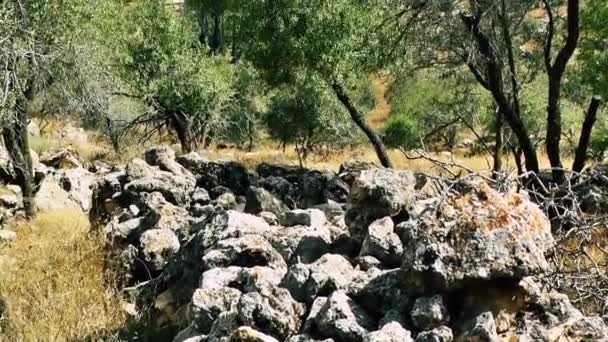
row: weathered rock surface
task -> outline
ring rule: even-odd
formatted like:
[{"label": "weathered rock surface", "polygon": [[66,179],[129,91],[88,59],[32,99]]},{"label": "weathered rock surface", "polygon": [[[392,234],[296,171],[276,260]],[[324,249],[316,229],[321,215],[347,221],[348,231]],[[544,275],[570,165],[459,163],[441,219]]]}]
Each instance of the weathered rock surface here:
[{"label": "weathered rock surface", "polygon": [[[102,221],[115,250],[115,264],[128,274],[126,282],[138,290],[131,292],[138,310],[177,330],[176,342],[284,341],[295,342],[384,342],[401,341],[436,342],[467,341],[607,341],[608,328],[600,318],[586,317],[572,305],[566,296],[544,290],[532,277],[549,269],[544,255],[554,243],[546,216],[522,194],[496,192],[483,182],[451,183],[450,193],[442,183],[420,174],[369,167],[343,170],[344,175],[266,164],[251,172],[236,162],[210,161],[194,153],[178,157],[166,147],[149,149],[144,160],[134,159],[127,166],[96,177],[91,213]],[[80,207],[54,177],[55,169],[46,173],[73,204]]]},{"label": "weathered rock surface", "polygon": [[404,246],[403,268],[407,274],[405,281],[407,287],[417,291],[435,290],[439,291],[460,289],[471,282],[498,279],[518,279],[543,272],[549,268],[544,254],[554,243],[549,222],[539,208],[521,194],[510,193],[503,196],[492,189],[486,183],[476,182],[465,186],[462,192],[439,204],[430,204],[438,208],[431,207],[419,217],[405,222],[398,227]]}]

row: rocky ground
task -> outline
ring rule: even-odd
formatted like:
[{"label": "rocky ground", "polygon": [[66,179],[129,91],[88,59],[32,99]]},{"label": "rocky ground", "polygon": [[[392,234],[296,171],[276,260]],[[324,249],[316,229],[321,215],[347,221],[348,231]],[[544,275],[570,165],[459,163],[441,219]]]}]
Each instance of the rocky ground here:
[{"label": "rocky ground", "polygon": [[[466,179],[448,184],[421,174],[380,169],[364,165],[345,165],[338,174],[263,164],[251,171],[236,162],[208,160],[195,153],[177,157],[167,146],[148,149],[143,159],[134,159],[123,168],[101,164],[87,165],[70,150],[42,157],[36,168],[40,185],[35,204],[44,209],[71,206],[82,209],[107,233],[111,266],[124,275],[125,309],[135,318],[145,318],[149,324],[171,328],[173,341],[336,341],[608,341],[608,328],[600,318],[584,316],[563,294],[547,291],[537,277],[551,269],[545,256],[554,244],[551,227],[543,212],[522,193],[499,193],[481,179]],[[18,196],[0,199],[8,215],[19,207]]]}]

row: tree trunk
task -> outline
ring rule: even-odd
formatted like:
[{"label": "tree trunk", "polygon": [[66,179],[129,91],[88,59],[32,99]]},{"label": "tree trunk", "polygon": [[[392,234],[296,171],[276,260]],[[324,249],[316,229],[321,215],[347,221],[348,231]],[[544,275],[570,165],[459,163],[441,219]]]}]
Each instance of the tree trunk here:
[{"label": "tree trunk", "polygon": [[365,120],[365,115],[358,110],[342,85],[336,82],[331,85],[334,91],[341,103],[345,106],[354,122],[365,134],[374,148],[381,165],[387,168],[393,168],[393,165],[391,161],[386,148],[380,137],[368,124]]},{"label": "tree trunk", "polygon": [[211,45],[211,49],[214,54],[219,54],[224,52],[224,43],[223,12],[220,10],[218,10],[213,13],[213,35]]},{"label": "tree trunk", "polygon": [[189,153],[193,151],[193,144],[191,132],[190,128],[190,124],[188,123],[187,119],[178,114],[173,115],[174,128],[176,131],[181,147],[183,154]]},{"label": "tree trunk", "polygon": [[548,1],[544,0],[548,16],[548,32],[544,50],[545,65],[549,80],[549,87],[547,111],[546,151],[552,167],[553,180],[557,183],[562,183],[565,177],[560,153],[561,127],[560,99],[561,95],[561,83],[567,65],[574,53],[578,44],[580,34],[579,19],[579,0],[568,0],[567,9],[567,35],[565,45],[558,53],[554,63],[551,62],[552,46],[555,27],[553,13]]},{"label": "tree trunk", "polygon": [[590,105],[586,114],[581,133],[579,142],[576,150],[575,159],[572,168],[573,171],[578,173],[582,171],[585,165],[587,154],[589,144],[593,127],[597,119],[597,114],[599,110],[601,103],[601,98],[596,96],[592,98]]},{"label": "tree trunk", "polygon": [[494,156],[493,171],[493,176],[496,180],[502,169],[502,154],[504,146],[503,139],[503,117],[501,112],[497,111],[496,118],[496,128]]},{"label": "tree trunk", "polygon": [[27,125],[26,100],[20,100],[15,109],[15,116],[11,122],[2,130],[2,134],[6,148],[15,170],[17,183],[21,187],[23,194],[23,201],[26,217],[29,219],[33,218],[35,214],[34,202],[33,198],[34,194],[34,179],[31,154],[30,153]]}]

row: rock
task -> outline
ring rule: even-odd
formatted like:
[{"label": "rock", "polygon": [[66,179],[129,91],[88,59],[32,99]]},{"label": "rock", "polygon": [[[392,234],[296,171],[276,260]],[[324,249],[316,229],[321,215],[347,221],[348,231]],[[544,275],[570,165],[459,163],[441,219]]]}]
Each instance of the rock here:
[{"label": "rock", "polygon": [[421,332],[416,338],[415,342],[453,342],[453,335],[452,331],[449,327],[445,326],[441,326],[429,331]]},{"label": "rock", "polygon": [[382,169],[372,169],[363,171],[353,184],[349,198],[350,206],[346,213],[346,223],[348,226],[352,237],[360,240],[364,239],[369,225],[376,220],[389,216],[394,217],[403,213],[407,216],[408,209],[413,205],[415,198],[415,192],[414,188],[416,183],[413,173],[404,171],[398,171]]},{"label": "rock", "polygon": [[281,254],[286,261],[291,264],[299,262],[307,263],[311,263],[317,260],[323,255],[329,252],[331,243],[331,232],[324,226],[297,226],[293,227],[281,227],[273,236],[269,237],[269,241]]},{"label": "rock", "polygon": [[494,319],[494,318],[491,312],[485,312],[480,314],[467,323],[464,331],[461,337],[462,340],[467,341],[494,342],[499,340]]},{"label": "rock", "polygon": [[197,185],[209,190],[219,186],[225,187],[229,189],[236,195],[245,195],[250,186],[256,183],[256,177],[255,173],[250,172],[242,165],[233,161],[209,161],[193,153],[187,155],[178,157],[177,161],[193,174],[197,180]]},{"label": "rock", "polygon": [[246,199],[245,212],[253,214],[258,214],[261,212],[270,212],[278,216],[279,216],[288,209],[282,201],[263,188],[250,187],[249,191],[247,192]]},{"label": "rock", "polygon": [[19,199],[16,195],[12,194],[6,194],[8,195],[4,195],[0,196],[0,205],[6,208],[12,209],[13,208],[17,208],[19,205]]},{"label": "rock", "polygon": [[391,311],[405,312],[407,307],[411,305],[411,301],[404,290],[401,285],[403,281],[404,274],[401,270],[397,269],[385,271],[381,271],[377,269],[373,269],[364,273],[356,273],[348,287],[348,293],[360,305],[370,313],[378,317],[385,315]]},{"label": "rock", "polygon": [[279,253],[260,235],[247,235],[241,237],[224,239],[218,242],[213,248],[209,250],[202,259],[203,266],[205,270],[218,267],[239,266],[243,267],[266,266],[276,269],[287,270],[285,262]]},{"label": "rock", "polygon": [[57,182],[50,178],[46,179],[40,184],[38,192],[34,195],[34,203],[38,210],[45,211],[53,211],[70,209],[81,210],[81,206],[72,199],[69,193],[62,188]]},{"label": "rock", "polygon": [[248,268],[235,266],[231,266],[224,268],[215,268],[204,272],[201,277],[200,284],[200,288],[207,289],[220,289],[226,287],[231,287],[239,290],[242,292],[254,292],[271,287],[278,286],[285,274],[285,271],[280,269],[273,269],[268,267],[258,266]]},{"label": "rock", "polygon": [[366,162],[355,161],[355,162],[350,161],[344,163],[340,165],[338,175],[346,184],[351,185],[353,184],[363,171],[378,168],[378,166],[372,163]]},{"label": "rock", "polygon": [[96,176],[87,170],[81,167],[58,171],[56,175],[53,175],[58,181],[61,186],[69,195],[71,199],[77,203],[84,212],[88,212],[92,207],[92,201],[94,189],[97,183]]},{"label": "rock", "polygon": [[231,210],[236,209],[237,205],[237,200],[233,193],[226,193],[221,195],[215,200],[216,206],[224,210]]},{"label": "rock", "polygon": [[194,177],[185,167],[178,163],[175,159],[175,152],[170,147],[166,146],[157,146],[147,149],[145,152],[145,159],[147,163],[153,166],[158,166],[161,170],[170,172],[175,175],[190,178]]},{"label": "rock", "polygon": [[56,152],[48,152],[44,154],[40,157],[40,163],[52,168],[57,169],[66,169],[83,168],[84,162],[77,152],[71,148],[66,148]]},{"label": "rock", "polygon": [[413,342],[410,332],[402,327],[398,322],[392,322],[383,326],[380,330],[370,333],[365,339],[366,342]]},{"label": "rock", "polygon": [[289,338],[286,342],[334,342],[334,340],[333,339],[329,339],[319,340],[313,338],[308,335],[304,335],[296,335]]},{"label": "rock", "polygon": [[327,300],[316,316],[315,321],[320,335],[327,338],[332,338],[338,342],[346,342],[350,341],[355,342],[360,342],[365,341],[368,335],[368,330],[372,330],[376,323],[369,315],[342,291],[335,291]]},{"label": "rock", "polygon": [[428,210],[418,218],[402,223],[397,227],[404,245],[404,258],[402,267],[406,272],[405,287],[419,293],[459,289],[472,281],[486,281],[494,279],[518,279],[544,271],[549,267],[544,254],[554,243],[549,222],[540,209],[521,194],[511,193],[504,195],[499,194],[483,182],[476,182],[465,188],[464,192],[439,203],[437,210]]},{"label": "rock", "polygon": [[326,219],[325,215],[321,210],[315,209],[309,209],[305,210],[298,209],[284,212],[281,218],[281,224],[286,227],[301,226],[323,227],[326,223]]},{"label": "rock", "polygon": [[212,217],[209,223],[199,229],[201,231],[200,238],[201,248],[204,250],[210,248],[220,241],[227,239],[240,237],[249,235],[271,236],[276,233],[276,228],[272,228],[262,218],[232,210],[227,211],[219,211]]},{"label": "rock", "polygon": [[278,218],[274,213],[266,211],[265,211],[258,213],[258,216],[265,220],[269,225],[274,226],[278,226],[279,224],[279,220]]},{"label": "rock", "polygon": [[202,188],[198,187],[194,191],[192,195],[191,202],[195,204],[198,204],[205,205],[209,203],[211,199],[209,194],[208,191]]},{"label": "rock", "polygon": [[111,222],[105,227],[104,231],[108,234],[115,238],[124,239],[128,239],[134,236],[134,233],[140,231],[145,225],[145,217],[139,217],[120,222],[116,219]]},{"label": "rock", "polygon": [[14,231],[2,229],[0,229],[0,244],[5,243],[7,243],[15,241],[17,239],[17,235]]},{"label": "rock", "polygon": [[198,332],[205,333],[209,333],[214,321],[218,318],[221,313],[235,310],[239,299],[241,295],[241,291],[228,287],[222,287],[220,288],[209,288],[197,289],[192,296],[192,301],[189,309]]},{"label": "rock", "polygon": [[260,332],[249,327],[239,327],[230,337],[229,342],[279,342],[278,340],[270,336],[264,334]]},{"label": "rock", "polygon": [[416,327],[421,330],[429,330],[449,323],[450,317],[446,306],[441,295],[435,295],[431,297],[421,297],[416,300],[410,314],[413,322]]},{"label": "rock", "polygon": [[399,266],[402,260],[403,250],[403,246],[398,235],[394,233],[394,223],[390,217],[385,217],[385,218],[375,221],[369,226],[367,236],[363,242],[360,254],[362,256],[370,255],[375,257],[389,267],[395,267]]},{"label": "rock", "polygon": [[262,188],[268,192],[283,203],[289,209],[295,209],[297,205],[298,191],[297,187],[286,179],[282,177],[274,176],[269,176],[262,179],[258,182],[258,186]]},{"label": "rock", "polygon": [[299,330],[302,322],[301,317],[305,312],[305,307],[293,299],[287,290],[277,287],[270,287],[261,292],[253,292],[242,295],[237,306],[238,315],[239,321],[245,325],[260,329],[284,341],[288,337],[296,334]]},{"label": "rock", "polygon": [[382,268],[382,264],[379,260],[372,256],[363,256],[355,258],[354,262],[355,266],[362,270],[363,271],[367,271],[373,269],[378,269]]},{"label": "rock", "polygon": [[295,299],[304,302],[310,303],[318,296],[325,296],[339,289],[345,289],[351,282],[355,275],[354,269],[348,260],[339,255],[326,254],[314,263],[309,265],[297,264],[289,268],[287,275],[283,281],[282,286],[288,289]]},{"label": "rock", "polygon": [[[125,190],[135,195],[142,193],[160,192],[167,200],[176,205],[185,206],[189,203],[191,194],[194,190],[194,181],[187,177],[175,175],[165,171],[155,171],[152,175],[130,181],[129,183],[125,185]],[[130,178],[134,177],[128,173]]]},{"label": "rock", "polygon": [[151,270],[156,271],[162,270],[166,265],[170,257],[179,250],[180,244],[178,239],[174,232],[168,229],[153,229],[144,232],[140,238],[140,243],[142,255],[144,260]]}]

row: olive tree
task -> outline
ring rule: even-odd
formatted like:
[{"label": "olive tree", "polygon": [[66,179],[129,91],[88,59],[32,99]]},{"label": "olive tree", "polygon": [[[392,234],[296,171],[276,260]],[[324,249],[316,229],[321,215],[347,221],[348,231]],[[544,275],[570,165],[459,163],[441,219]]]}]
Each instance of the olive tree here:
[{"label": "olive tree", "polygon": [[274,1],[252,0],[240,4],[240,33],[243,46],[242,57],[249,60],[264,73],[272,84],[292,83],[297,73],[306,73],[318,77],[346,109],[351,119],[365,135],[373,146],[382,165],[386,167],[392,166],[385,146],[379,135],[366,121],[365,115],[354,99],[353,94],[353,80],[360,79],[379,69],[378,58],[384,31],[381,25],[384,13],[380,2],[352,0],[280,0]]}]

